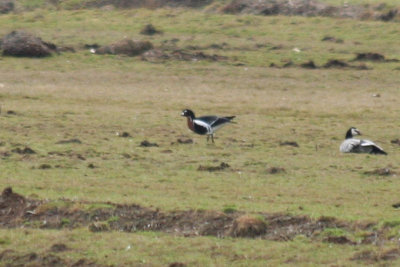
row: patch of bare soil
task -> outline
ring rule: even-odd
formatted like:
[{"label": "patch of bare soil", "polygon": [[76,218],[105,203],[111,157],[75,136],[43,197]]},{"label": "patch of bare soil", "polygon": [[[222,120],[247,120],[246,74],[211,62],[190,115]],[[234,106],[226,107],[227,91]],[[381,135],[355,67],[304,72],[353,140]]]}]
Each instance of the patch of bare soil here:
[{"label": "patch of bare soil", "polygon": [[117,136],[125,138],[130,137],[132,137],[130,133],[125,131],[123,132],[117,132]]},{"label": "patch of bare soil", "polygon": [[330,60],[323,66],[326,68],[346,68],[351,66],[345,62],[340,60],[334,59]]},{"label": "patch of bare soil", "polygon": [[385,59],[386,58],[382,55],[377,53],[357,53],[357,54],[354,60],[357,61],[355,60],[367,61],[365,60],[374,61],[384,61]]},{"label": "patch of bare soil", "polygon": [[194,62],[203,60],[214,61],[220,61],[227,60],[227,57],[214,54],[210,55],[200,51],[192,52],[182,50],[178,49],[171,52],[158,49],[152,49],[142,54],[142,60],[146,61],[155,62],[162,62],[168,60],[194,61]]},{"label": "patch of bare soil", "polygon": [[[347,69],[345,68],[352,69],[364,70],[371,69],[364,64],[356,65],[351,65],[341,60],[336,59],[332,59],[325,63],[322,67],[323,68],[340,68]],[[312,60],[297,65],[290,60],[289,60],[285,62],[280,66],[274,63],[270,63],[270,67],[279,68],[299,67],[309,69],[319,69],[321,66],[316,65]]]},{"label": "patch of bare soil", "polygon": [[221,171],[225,169],[230,168],[230,165],[228,163],[222,162],[221,163],[221,164],[217,166],[206,166],[200,165],[197,170],[200,171],[208,171],[210,172]]},{"label": "patch of bare soil", "polygon": [[275,174],[287,172],[286,171],[284,168],[280,167],[271,167],[267,169],[267,173],[271,174]]},{"label": "patch of bare soil", "polygon": [[76,138],[72,138],[74,139],[61,140],[56,142],[55,144],[80,144],[82,143],[81,140],[80,140]]},{"label": "patch of bare soil", "polygon": [[299,147],[298,143],[294,141],[282,141],[284,142],[280,142],[280,146],[286,146]]},{"label": "patch of bare soil", "polygon": [[55,243],[57,244],[53,244],[50,249],[51,252],[55,252],[55,253],[59,252],[63,252],[68,250],[68,248],[65,244],[61,243]]},{"label": "patch of bare soil", "polygon": [[386,59],[384,55],[377,53],[369,52],[367,53],[357,53],[355,59],[354,57],[353,61],[367,61],[384,62],[397,62],[400,60],[394,59]]},{"label": "patch of bare soil", "polygon": [[147,51],[153,48],[153,44],[151,42],[147,41],[134,41],[130,39],[124,39],[122,40],[117,42],[110,45],[102,46],[95,50],[96,55],[97,54],[112,54],[117,55],[136,56],[142,54]]},{"label": "patch of bare soil", "polygon": [[11,150],[11,152],[19,154],[35,154],[36,152],[32,149],[30,147],[26,147],[22,148],[18,147],[16,148]]},{"label": "patch of bare soil", "polygon": [[183,263],[179,262],[175,262],[170,264],[169,263],[169,267],[186,267],[187,265]]},{"label": "patch of bare soil", "polygon": [[378,5],[377,6],[369,5],[353,5],[333,6],[314,0],[260,0],[256,1],[250,0],[233,0],[223,7],[220,11],[224,13],[237,14],[249,14],[264,15],[268,16],[273,15],[285,15],[290,16],[294,15],[301,16],[322,16],[348,18],[361,19],[373,19],[387,21],[394,20],[399,17],[398,9],[386,10]]},{"label": "patch of bare soil", "polygon": [[[5,250],[0,253],[0,262],[6,263],[6,267],[29,266],[56,267],[66,267],[64,266],[73,267],[87,267],[89,266],[94,267],[107,266],[85,259],[81,259],[75,262],[68,259],[64,259],[56,255],[49,253],[37,254],[36,252],[32,252],[25,254],[20,254],[13,250]],[[59,252],[58,250],[53,252]]]},{"label": "patch of bare soil", "polygon": [[73,159],[86,160],[85,156],[84,156],[79,153],[77,153],[73,151],[67,151],[63,152],[55,151],[51,151],[47,153],[49,154],[47,155],[51,156],[68,157]]},{"label": "patch of bare soil", "polygon": [[178,138],[177,141],[178,144],[192,144],[193,142],[193,140],[189,138],[186,139]]},{"label": "patch of bare soil", "polygon": [[44,164],[39,165],[38,169],[44,169],[42,170],[46,169],[50,169],[53,167],[49,164],[44,163]]},{"label": "patch of bare soil", "polygon": [[0,14],[6,14],[14,10],[15,6],[15,4],[13,0],[1,0],[0,3]]},{"label": "patch of bare soil", "polygon": [[356,243],[352,241],[345,236],[327,236],[323,241],[328,243],[341,244],[346,244],[355,245]]},{"label": "patch of bare soil", "polygon": [[357,261],[361,261],[365,262],[372,263],[380,261],[386,261],[398,259],[400,256],[400,249],[396,248],[392,249],[391,249],[383,251],[378,251],[366,250],[359,252],[355,253],[351,260]]},{"label": "patch of bare soil", "polygon": [[141,142],[140,145],[142,147],[158,147],[158,144],[156,143],[152,143],[146,140],[145,140]]},{"label": "patch of bare soil", "polygon": [[326,36],[324,37],[323,37],[321,41],[332,42],[337,43],[341,43],[345,42],[341,39],[330,36]]},{"label": "patch of bare soil", "polygon": [[[205,6],[212,2],[212,0],[129,0],[131,1],[123,0],[98,0],[96,1],[87,1],[85,5],[91,8],[95,7],[97,8],[107,6],[113,6],[117,8],[149,8],[154,9],[152,8],[169,7],[180,7],[197,8]],[[77,7],[82,7],[80,2]]]},{"label": "patch of bare soil", "polygon": [[300,64],[300,67],[310,69],[316,69],[317,67],[313,61],[311,59],[310,61]]},{"label": "patch of bare soil", "polygon": [[[379,240],[386,240],[385,230],[390,231],[390,227],[379,231],[374,230],[375,224],[371,223],[349,223],[330,217],[322,217],[316,220],[306,216],[298,216],[281,213],[259,213],[255,215],[247,215],[241,212],[226,213],[214,211],[194,210],[165,212],[136,205],[123,205],[111,203],[95,203],[99,204],[106,204],[111,207],[86,210],[77,208],[89,204],[96,204],[89,202],[76,202],[63,199],[55,201],[30,199],[16,193],[9,187],[4,190],[0,197],[0,227],[4,228],[21,227],[31,227],[45,229],[52,229],[86,227],[92,232],[115,231],[133,232],[140,231],[159,231],[184,236],[248,237],[282,241],[291,240],[298,235],[303,235],[311,238],[318,237],[325,228],[338,228],[346,230],[347,232],[368,231],[374,236],[374,241],[367,236],[358,244],[370,244]],[[353,244],[345,238],[339,237],[326,241],[341,244]],[[61,244],[52,245],[51,252],[57,252],[68,249]]]},{"label": "patch of bare soil", "polygon": [[385,167],[387,168],[380,168],[370,171],[369,171],[364,172],[364,174],[369,175],[386,176],[396,175],[398,173],[394,171],[389,167]]},{"label": "patch of bare soil", "polygon": [[399,138],[391,140],[391,143],[394,144],[400,145],[400,139]]}]

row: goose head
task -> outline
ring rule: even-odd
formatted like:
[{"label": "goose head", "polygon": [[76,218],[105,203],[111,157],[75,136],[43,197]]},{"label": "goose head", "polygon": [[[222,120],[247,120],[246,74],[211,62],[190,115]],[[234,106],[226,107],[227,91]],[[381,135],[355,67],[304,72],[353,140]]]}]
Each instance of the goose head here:
[{"label": "goose head", "polygon": [[351,127],[346,133],[346,139],[351,138],[354,136],[358,135],[362,135],[360,131],[356,128],[355,127]]},{"label": "goose head", "polygon": [[181,116],[188,117],[192,119],[196,118],[195,117],[195,116],[194,112],[188,109],[184,109],[181,114]]}]

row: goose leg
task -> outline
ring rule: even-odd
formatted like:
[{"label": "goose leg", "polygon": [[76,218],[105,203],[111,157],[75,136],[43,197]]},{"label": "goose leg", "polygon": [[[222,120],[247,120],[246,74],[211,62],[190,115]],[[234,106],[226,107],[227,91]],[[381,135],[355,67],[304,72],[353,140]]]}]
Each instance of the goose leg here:
[{"label": "goose leg", "polygon": [[212,143],[214,143],[213,133],[212,135],[211,133]]},{"label": "goose leg", "polygon": [[208,143],[210,136],[211,135],[207,135],[207,143]]}]

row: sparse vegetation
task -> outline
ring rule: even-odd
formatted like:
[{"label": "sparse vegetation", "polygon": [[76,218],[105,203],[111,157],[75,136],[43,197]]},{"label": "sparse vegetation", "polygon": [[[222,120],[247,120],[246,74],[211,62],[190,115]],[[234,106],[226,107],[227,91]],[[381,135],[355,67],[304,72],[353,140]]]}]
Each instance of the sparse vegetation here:
[{"label": "sparse vegetation", "polygon": [[[400,182],[398,175],[400,157],[398,152],[400,99],[399,27],[396,21],[341,19],[322,17],[231,15],[218,13],[228,1],[213,3],[207,10],[162,8],[157,9],[81,8],[95,1],[60,1],[17,1],[14,12],[0,15],[0,37],[20,28],[60,47],[74,48],[45,58],[0,57],[0,117],[2,128],[0,132],[0,184],[26,197],[15,197],[15,202],[23,206],[0,214],[0,255],[5,264],[20,263],[31,257],[38,266],[50,259],[67,266],[82,262],[117,266],[130,265],[166,266],[172,263],[200,266],[331,265],[356,266],[362,264],[399,264],[398,238],[399,234],[398,210]],[[179,113],[184,108],[193,108],[201,114],[237,115],[237,124],[216,134],[216,145],[207,144],[204,137],[191,134]],[[356,126],[389,152],[387,158],[368,155],[340,155],[338,147],[348,126]],[[114,43],[125,38],[151,42],[154,48],[140,56],[94,55],[88,49]],[[144,35],[139,32],[150,23],[164,34]],[[367,4],[387,3],[382,11],[389,12],[398,2],[369,0]],[[313,62],[315,68],[301,68],[301,64]],[[341,5],[343,1],[325,0],[328,4]],[[0,198],[0,208],[6,210],[4,198]],[[6,221],[12,214],[17,221]],[[329,62],[337,67],[324,67]],[[68,249],[68,258],[62,251]]]}]

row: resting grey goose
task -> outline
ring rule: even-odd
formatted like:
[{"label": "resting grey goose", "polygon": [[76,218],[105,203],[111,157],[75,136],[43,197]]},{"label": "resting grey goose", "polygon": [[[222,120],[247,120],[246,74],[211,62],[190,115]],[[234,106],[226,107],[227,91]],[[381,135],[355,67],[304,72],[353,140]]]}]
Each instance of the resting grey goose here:
[{"label": "resting grey goose", "polygon": [[340,152],[345,153],[359,153],[380,154],[387,155],[387,153],[380,147],[373,142],[369,140],[362,140],[353,138],[353,136],[357,135],[361,135],[361,133],[357,128],[353,127],[351,127],[346,133],[345,139],[340,146]]}]

